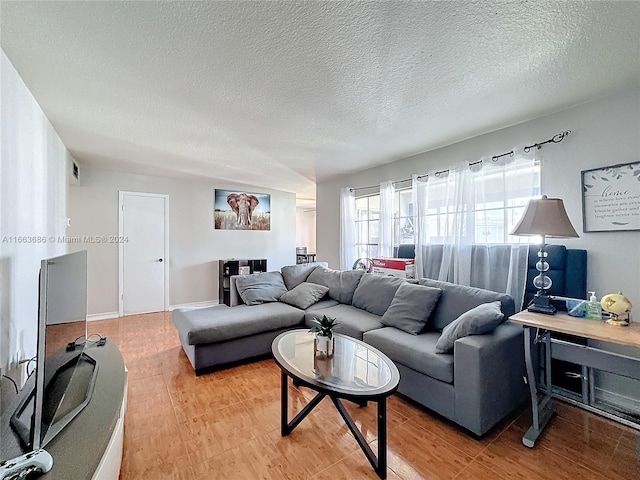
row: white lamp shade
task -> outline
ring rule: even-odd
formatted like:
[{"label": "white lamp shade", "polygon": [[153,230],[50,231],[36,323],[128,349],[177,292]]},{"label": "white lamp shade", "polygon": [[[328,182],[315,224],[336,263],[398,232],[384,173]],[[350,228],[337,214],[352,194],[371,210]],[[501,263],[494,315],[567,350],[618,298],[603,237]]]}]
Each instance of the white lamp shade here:
[{"label": "white lamp shade", "polygon": [[572,225],[566,212],[562,199],[543,197],[539,199],[530,199],[523,216],[510,234],[520,236],[529,236],[542,235],[547,237],[566,238],[579,236]]}]

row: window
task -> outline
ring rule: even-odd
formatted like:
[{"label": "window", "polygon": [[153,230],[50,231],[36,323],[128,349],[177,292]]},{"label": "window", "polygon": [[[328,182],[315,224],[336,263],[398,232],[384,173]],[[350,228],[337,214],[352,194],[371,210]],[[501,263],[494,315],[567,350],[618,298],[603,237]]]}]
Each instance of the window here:
[{"label": "window", "polygon": [[[472,171],[471,191],[465,193],[467,200],[460,208],[451,198],[460,193],[453,190],[445,178],[430,179],[428,186],[427,212],[425,216],[428,243],[436,244],[443,243],[445,238],[450,237],[453,228],[454,216],[462,211],[465,221],[462,227],[462,235],[472,243],[481,244],[524,243],[540,241],[537,237],[519,237],[508,235],[522,215],[529,199],[533,188],[534,196],[540,194],[540,165],[536,162],[534,166],[506,169],[502,167],[486,167]],[[356,241],[357,257],[373,258],[379,256],[380,220],[380,194],[356,197]],[[415,243],[414,232],[414,216],[413,193],[410,187],[395,190],[394,203],[394,246]]]},{"label": "window", "polygon": [[[373,195],[356,198],[356,240],[357,258],[370,258],[379,257],[380,225],[380,194]],[[414,235],[412,193],[410,188],[395,191],[394,202],[394,246],[414,243]]]},{"label": "window", "polygon": [[[509,170],[485,168],[471,173],[470,191],[462,193],[453,188],[446,178],[429,180],[428,191],[427,212],[425,216],[428,244],[443,244],[446,238],[450,238],[455,228],[454,224],[456,216],[463,219],[460,234],[469,243],[481,244],[526,243],[539,241],[538,237],[516,237],[509,234],[521,217],[530,198],[540,194],[540,167],[537,162],[532,168],[514,169]],[[464,196],[464,202],[454,198],[455,196]]]},{"label": "window", "polygon": [[394,212],[394,246],[405,244],[414,244],[414,211],[412,199],[412,190],[409,188],[400,190],[396,190],[396,196],[394,200],[395,211]]},{"label": "window", "polygon": [[356,198],[356,214],[355,218],[356,226],[356,258],[373,258],[379,256],[379,241],[380,207],[380,194]]}]

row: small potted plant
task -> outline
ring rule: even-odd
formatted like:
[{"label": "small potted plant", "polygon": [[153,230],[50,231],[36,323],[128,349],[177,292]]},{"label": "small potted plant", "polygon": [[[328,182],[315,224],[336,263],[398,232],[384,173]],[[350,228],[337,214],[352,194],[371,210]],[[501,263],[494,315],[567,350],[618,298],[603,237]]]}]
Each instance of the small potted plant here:
[{"label": "small potted plant", "polygon": [[328,357],[332,356],[334,352],[334,344],[333,329],[340,323],[334,318],[324,315],[321,317],[314,317],[312,321],[315,325],[309,330],[310,333],[314,333],[316,334],[314,342],[314,354],[325,355]]}]

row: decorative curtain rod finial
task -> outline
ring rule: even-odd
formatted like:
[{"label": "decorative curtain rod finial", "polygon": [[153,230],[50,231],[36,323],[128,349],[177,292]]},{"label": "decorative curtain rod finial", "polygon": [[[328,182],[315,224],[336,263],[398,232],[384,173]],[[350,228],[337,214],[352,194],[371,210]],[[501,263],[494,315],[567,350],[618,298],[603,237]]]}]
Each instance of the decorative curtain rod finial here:
[{"label": "decorative curtain rod finial", "polygon": [[550,139],[544,142],[538,143],[528,146],[524,146],[524,151],[527,153],[533,148],[541,149],[543,145],[551,143],[559,143],[567,136],[572,132],[570,130],[566,130],[555,135]]},{"label": "decorative curtain rod finial", "polygon": [[[541,149],[543,145],[553,143],[559,143],[571,133],[571,130],[565,130],[553,136],[553,137],[546,141],[523,147],[524,152],[527,153],[533,148]],[[491,157],[492,161],[496,161],[502,157],[507,156],[513,156],[516,154],[512,149],[511,151],[496,155]],[[352,188],[352,191],[355,191],[379,187],[379,185],[373,185],[369,186]],[[435,172],[435,176],[438,177],[450,171],[447,169],[441,171]],[[483,161],[479,161],[470,163],[469,166],[480,164]],[[428,177],[428,173],[423,175],[418,175],[419,179]],[[394,182],[395,183],[399,183],[410,180],[410,178]]]}]

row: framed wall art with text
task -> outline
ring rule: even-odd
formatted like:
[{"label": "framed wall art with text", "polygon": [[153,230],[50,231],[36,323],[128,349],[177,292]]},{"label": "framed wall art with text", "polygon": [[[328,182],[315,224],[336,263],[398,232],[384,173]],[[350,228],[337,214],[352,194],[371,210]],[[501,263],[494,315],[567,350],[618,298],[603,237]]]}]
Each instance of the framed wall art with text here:
[{"label": "framed wall art with text", "polygon": [[640,230],[640,162],[621,164],[583,171],[581,172],[582,190],[583,232],[627,231]]}]

